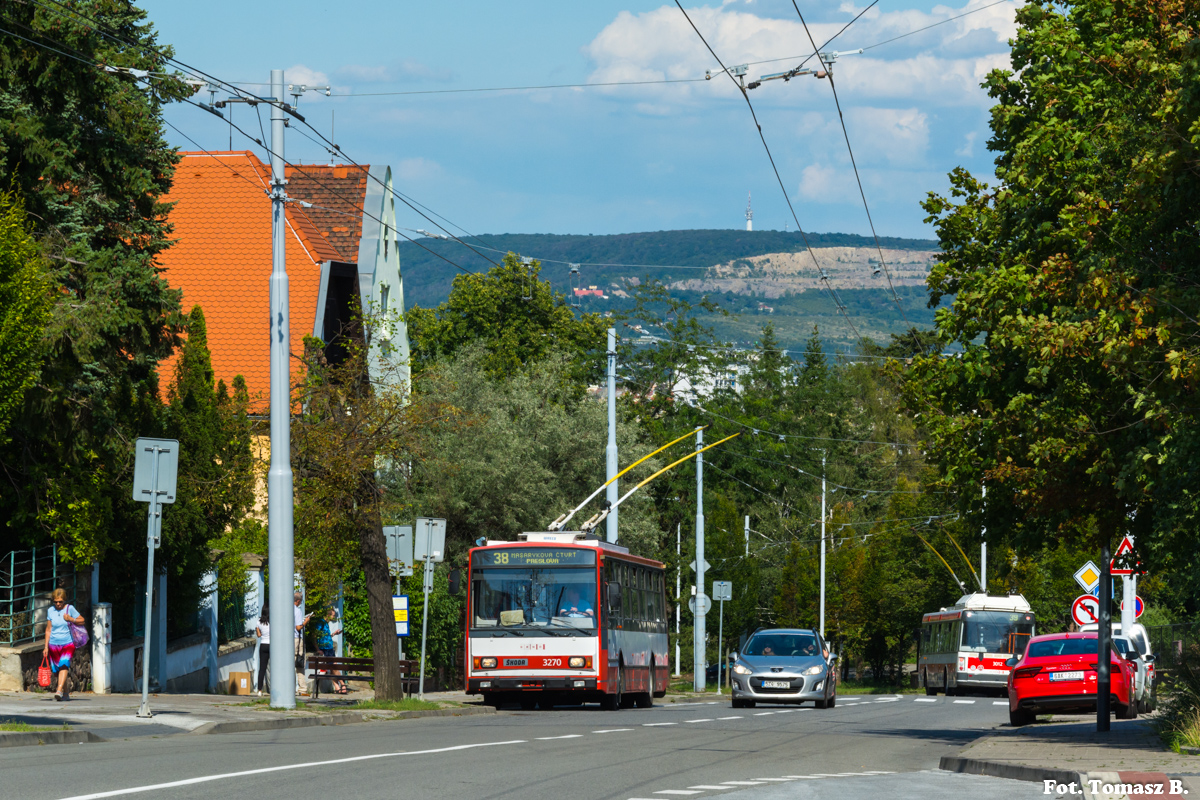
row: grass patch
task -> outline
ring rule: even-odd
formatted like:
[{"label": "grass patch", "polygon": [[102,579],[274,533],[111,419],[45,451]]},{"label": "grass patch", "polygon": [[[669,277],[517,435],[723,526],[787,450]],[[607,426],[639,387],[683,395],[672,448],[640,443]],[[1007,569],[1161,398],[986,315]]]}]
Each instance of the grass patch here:
[{"label": "grass patch", "polygon": [[1194,710],[1161,717],[1157,721],[1158,732],[1166,747],[1176,753],[1181,753],[1182,748],[1200,748],[1200,710]]},{"label": "grass patch", "polygon": [[896,694],[923,694],[925,689],[917,688],[912,688],[906,685],[900,686],[888,683],[879,683],[868,681],[844,680],[837,683],[837,693],[841,695]]},{"label": "grass patch", "polygon": [[43,726],[36,726],[23,722],[11,720],[0,722],[0,731],[5,732],[40,732],[60,730],[69,730],[69,726],[64,723],[61,727]]},{"label": "grass patch", "polygon": [[437,710],[443,707],[440,704],[410,697],[395,701],[367,700],[359,701],[350,708],[356,710],[414,711],[421,710]]},{"label": "grass patch", "polygon": [[[285,710],[283,709],[272,709],[270,706],[270,700],[267,696],[260,698],[255,698],[246,702],[229,704],[236,706],[250,706],[248,707],[261,706],[273,710]],[[296,699],[295,710],[302,710],[306,708],[307,702]]]}]

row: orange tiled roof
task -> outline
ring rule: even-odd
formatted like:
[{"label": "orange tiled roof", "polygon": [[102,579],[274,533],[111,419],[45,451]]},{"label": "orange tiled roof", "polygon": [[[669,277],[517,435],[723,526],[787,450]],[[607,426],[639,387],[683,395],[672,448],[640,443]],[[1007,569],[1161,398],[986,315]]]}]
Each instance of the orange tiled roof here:
[{"label": "orange tiled roof", "polygon": [[[244,375],[254,408],[265,409],[270,389],[269,279],[272,269],[271,236],[271,202],[266,193],[270,170],[251,151],[206,153],[183,152],[170,192],[164,199],[175,204],[169,216],[176,242],[159,257],[167,283],[183,292],[182,308],[185,312],[199,304],[204,310],[215,377],[231,387],[234,375]],[[320,262],[357,260],[357,242],[350,259],[343,256],[300,208],[289,203],[286,214],[288,225],[286,249],[289,282],[290,346],[295,372],[304,337],[313,331],[320,280]],[[159,366],[165,387],[174,377],[173,359]]]},{"label": "orange tiled roof", "polygon": [[344,261],[357,262],[362,224],[362,208],[367,186],[369,165],[354,166],[336,165],[296,165],[285,168],[289,195],[321,207],[304,210],[329,243],[345,256]]}]

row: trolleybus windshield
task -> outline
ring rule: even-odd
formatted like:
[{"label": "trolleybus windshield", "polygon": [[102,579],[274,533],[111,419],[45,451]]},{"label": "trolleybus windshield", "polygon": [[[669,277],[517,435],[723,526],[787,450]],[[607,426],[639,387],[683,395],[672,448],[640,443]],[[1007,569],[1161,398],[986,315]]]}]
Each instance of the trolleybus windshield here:
[{"label": "trolleybus windshield", "polygon": [[472,628],[565,628],[595,631],[597,624],[597,580],[595,568],[546,567],[542,568],[474,567],[472,573]]},{"label": "trolleybus windshield", "polygon": [[1029,613],[1002,611],[968,611],[963,614],[962,651],[985,653],[1003,653],[1012,654],[1023,652],[1025,646],[1034,631],[1034,616]]}]

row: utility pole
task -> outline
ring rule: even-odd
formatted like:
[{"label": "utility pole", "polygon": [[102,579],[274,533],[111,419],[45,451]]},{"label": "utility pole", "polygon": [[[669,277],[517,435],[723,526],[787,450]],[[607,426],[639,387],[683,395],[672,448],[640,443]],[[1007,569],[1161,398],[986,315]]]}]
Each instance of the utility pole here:
[{"label": "utility pole", "polygon": [[[982,526],[981,539],[981,562],[980,577],[981,591],[987,595],[987,557],[986,524]],[[982,495],[984,502],[984,510],[986,514],[986,484],[982,488]]]},{"label": "utility pole", "polygon": [[271,463],[268,477],[269,567],[269,600],[273,610],[276,632],[270,644],[270,706],[291,709],[296,705],[296,677],[294,669],[293,595],[294,583],[293,475],[290,464],[290,432],[289,293],[285,251],[286,244],[284,154],[284,70],[271,70],[271,132],[272,270],[270,281],[270,429]]},{"label": "utility pole", "polygon": [[[705,608],[703,604],[705,583],[704,524],[703,501],[703,453],[696,455],[696,469],[697,489],[695,564],[697,593],[695,599],[694,628],[694,690],[698,692],[706,689],[706,649]],[[696,447],[698,451],[703,449],[703,428],[696,430]]]},{"label": "utility pole", "polygon": [[[1122,575],[1122,588],[1121,627],[1122,635],[1129,639],[1131,628],[1136,618],[1136,574]],[[1127,538],[1133,543],[1134,537],[1130,534]]]},{"label": "utility pole", "polygon": [[745,554],[748,559],[749,553],[750,527],[749,518],[750,516],[746,515],[744,521]]},{"label": "utility pole", "polygon": [[681,557],[681,523],[677,523],[677,562],[676,593],[675,597],[676,601],[675,611],[676,623],[675,668],[674,673],[676,677],[680,676],[681,647],[680,649],[681,615],[680,603],[681,599],[681,572],[682,568]]},{"label": "utility pole", "polygon": [[826,587],[826,469],[826,452],[822,450],[822,479],[821,514],[820,561],[820,634],[823,641],[825,636],[825,609]]},{"label": "utility pole", "polygon": [[618,540],[618,509],[615,507],[619,497],[618,482],[614,479],[618,472],[618,452],[616,438],[616,336],[614,327],[607,330],[607,385],[608,407],[608,442],[606,450],[606,479],[612,481],[607,487],[606,498],[611,510],[606,520],[606,540],[615,544]]},{"label": "utility pole", "polygon": [[1099,615],[1097,637],[1097,650],[1098,656],[1097,669],[1097,732],[1106,732],[1110,730],[1111,665],[1110,660],[1111,630],[1111,565],[1110,544],[1105,533],[1101,553],[1101,574],[1099,592]]}]

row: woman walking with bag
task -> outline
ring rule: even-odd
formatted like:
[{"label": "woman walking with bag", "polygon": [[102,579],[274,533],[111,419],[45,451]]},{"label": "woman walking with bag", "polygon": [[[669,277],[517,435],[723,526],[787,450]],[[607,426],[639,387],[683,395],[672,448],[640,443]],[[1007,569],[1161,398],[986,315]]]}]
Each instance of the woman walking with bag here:
[{"label": "woman walking with bag", "polygon": [[51,672],[58,672],[58,684],[54,697],[56,701],[69,701],[69,695],[65,688],[66,681],[75,646],[71,625],[82,625],[85,621],[84,617],[72,606],[67,603],[65,590],[57,587],[52,594],[53,605],[47,612],[46,638],[43,653],[44,659],[49,658]]},{"label": "woman walking with bag", "polygon": [[270,646],[269,604],[264,604],[260,614],[259,622],[256,627],[256,634],[259,639],[258,652],[258,667],[257,690],[258,697],[262,695],[263,687],[269,664]]}]

